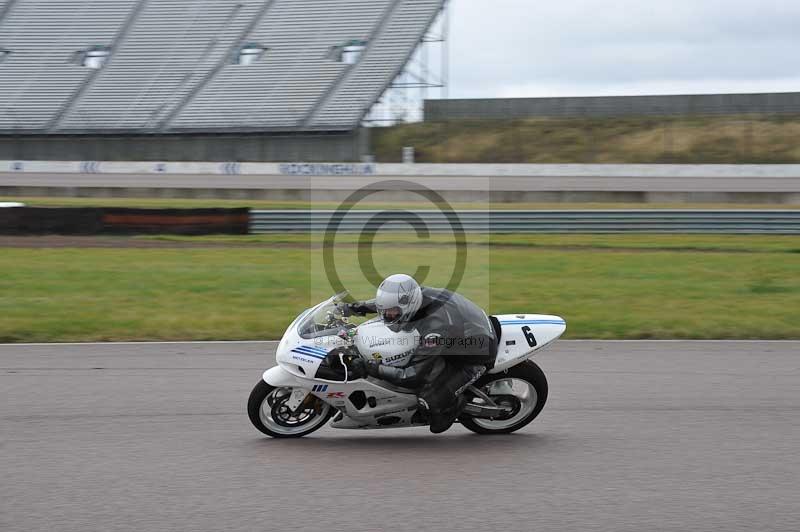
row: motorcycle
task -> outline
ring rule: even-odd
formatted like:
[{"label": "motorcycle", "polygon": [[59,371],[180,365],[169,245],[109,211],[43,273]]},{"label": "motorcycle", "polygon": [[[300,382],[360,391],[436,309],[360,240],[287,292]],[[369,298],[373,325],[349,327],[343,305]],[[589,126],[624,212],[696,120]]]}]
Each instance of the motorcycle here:
[{"label": "motorcycle", "polygon": [[[302,437],[319,429],[332,417],[331,427],[339,429],[382,429],[428,425],[427,417],[419,411],[416,392],[374,378],[348,379],[349,366],[356,357],[378,359],[381,363],[401,367],[407,364],[420,340],[416,331],[394,333],[378,317],[356,326],[346,317],[343,307],[347,293],[333,297],[300,314],[285,331],[276,351],[277,366],[267,370],[251,392],[248,403],[248,415],[254,426],[264,434],[277,438]],[[499,340],[497,356],[491,369],[463,390],[468,402],[458,420],[467,429],[480,434],[513,433],[533,421],[544,407],[548,393],[547,379],[541,369],[529,358],[555,341],[566,331],[566,321],[556,316],[520,314],[488,316]]]}]

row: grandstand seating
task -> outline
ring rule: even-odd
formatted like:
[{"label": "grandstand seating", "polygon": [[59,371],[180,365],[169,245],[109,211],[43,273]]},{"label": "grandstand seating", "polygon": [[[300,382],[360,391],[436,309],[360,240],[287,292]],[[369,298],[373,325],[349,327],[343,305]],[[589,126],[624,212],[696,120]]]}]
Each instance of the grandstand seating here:
[{"label": "grandstand seating", "polygon": [[[252,66],[227,65],[182,113],[175,127],[190,127],[195,124],[211,127],[229,127],[234,124],[257,127],[263,124],[274,127],[300,127],[313,106],[350,66],[328,59],[331,47],[351,39],[369,39],[386,10],[391,4],[390,0],[352,1],[340,1],[335,11],[330,10],[328,0],[278,0],[249,39],[269,48],[264,61]],[[298,8],[301,3],[304,17],[297,17]]]},{"label": "grandstand seating", "polygon": [[75,54],[89,45],[113,43],[124,25],[128,14],[139,0],[18,0],[0,23],[0,47],[11,51],[0,65],[0,130],[42,130],[47,128],[80,87],[90,79],[94,71],[74,65]]},{"label": "grandstand seating", "polygon": [[[0,132],[80,133],[85,132],[137,132],[335,130],[353,130],[401,70],[446,0],[15,0],[0,23],[0,48],[11,52],[0,64]],[[111,53],[103,69],[81,67],[74,55],[93,46],[109,46]],[[337,61],[332,49],[352,41],[366,41],[360,60],[352,65]],[[254,43],[266,49],[262,59],[250,65],[236,64],[235,55],[244,43]],[[0,0],[0,14],[4,13],[5,0]]]},{"label": "grandstand seating", "polygon": [[386,28],[376,39],[352,72],[343,83],[338,86],[329,102],[313,120],[312,125],[322,128],[329,127],[335,124],[355,124],[363,118],[364,110],[370,108],[373,102],[378,99],[397,74],[401,72],[414,49],[441,8],[441,2],[437,0],[407,0],[398,3],[396,10]]},{"label": "grandstand seating", "polygon": [[260,0],[197,0],[190,2],[183,0],[159,0],[155,2],[146,2],[132,29],[123,39],[111,60],[61,123],[60,129],[157,129],[159,124],[216,63],[225,59],[231,46],[237,44],[248,23],[264,2]]}]

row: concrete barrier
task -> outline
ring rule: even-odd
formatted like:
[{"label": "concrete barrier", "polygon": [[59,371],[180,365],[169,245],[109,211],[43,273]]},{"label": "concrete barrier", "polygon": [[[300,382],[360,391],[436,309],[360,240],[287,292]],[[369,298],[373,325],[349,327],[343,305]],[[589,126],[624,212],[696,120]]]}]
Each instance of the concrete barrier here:
[{"label": "concrete barrier", "polygon": [[64,161],[7,161],[0,161],[0,173],[71,174],[152,174],[179,175],[253,175],[276,176],[343,176],[476,177],[644,177],[660,178],[691,177],[750,178],[767,177],[800,178],[800,164],[746,164],[742,165],[724,164],[467,164],[404,164],[382,163],[304,163],[164,162]]},{"label": "concrete barrier", "polygon": [[[381,180],[404,179],[417,182],[441,193],[448,202],[556,202],[693,203],[759,203],[800,204],[800,165],[723,165],[571,164],[488,164],[258,163],[202,163],[190,162],[174,163],[71,161],[0,161],[0,195],[20,197],[28,196],[215,199],[297,201],[324,198],[330,201],[343,201],[351,191]],[[392,201],[417,201],[417,195],[407,194],[387,198]]]}]

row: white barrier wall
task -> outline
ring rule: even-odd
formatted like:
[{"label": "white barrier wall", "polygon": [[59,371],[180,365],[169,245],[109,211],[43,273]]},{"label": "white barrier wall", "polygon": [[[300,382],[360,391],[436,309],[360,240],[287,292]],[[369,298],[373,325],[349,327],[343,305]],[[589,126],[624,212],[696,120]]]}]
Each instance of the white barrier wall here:
[{"label": "white barrier wall", "polygon": [[197,175],[278,175],[320,176],[335,175],[355,176],[474,177],[620,177],[658,178],[693,177],[716,178],[757,178],[761,177],[800,178],[800,164],[746,165],[729,165],[597,164],[383,164],[361,163],[310,163],[164,162],[40,161],[0,161],[0,172],[7,173],[68,174],[174,174]]}]

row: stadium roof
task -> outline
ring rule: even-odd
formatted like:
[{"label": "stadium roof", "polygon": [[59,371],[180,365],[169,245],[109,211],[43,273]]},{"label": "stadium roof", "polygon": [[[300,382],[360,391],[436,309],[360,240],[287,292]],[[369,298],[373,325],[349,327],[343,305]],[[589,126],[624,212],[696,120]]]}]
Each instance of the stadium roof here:
[{"label": "stadium roof", "polygon": [[0,0],[0,134],[145,133],[280,131],[335,131],[355,129],[405,66],[447,0]]}]

